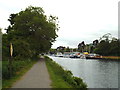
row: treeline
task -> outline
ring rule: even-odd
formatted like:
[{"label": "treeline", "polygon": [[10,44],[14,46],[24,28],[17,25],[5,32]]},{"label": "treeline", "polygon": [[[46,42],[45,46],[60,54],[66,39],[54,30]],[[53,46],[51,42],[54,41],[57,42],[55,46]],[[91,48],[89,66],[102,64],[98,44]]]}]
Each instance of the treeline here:
[{"label": "treeline", "polygon": [[116,39],[111,41],[107,40],[103,40],[99,43],[98,44],[95,48],[94,51],[96,53],[101,54],[99,55],[110,56],[120,56],[120,40],[118,39]]},{"label": "treeline", "polygon": [[107,33],[108,34],[104,34],[102,37],[101,36],[99,40],[97,39],[93,41],[93,42],[89,44],[85,44],[85,42],[83,41],[80,43],[79,43],[78,47],[78,51],[82,52],[86,52],[86,51],[90,53],[94,53],[99,54],[105,56],[120,56],[120,40],[114,37],[111,37],[113,36],[109,33]]},{"label": "treeline", "polygon": [[111,37],[113,36],[109,33],[106,34],[105,33],[102,37],[101,36],[99,40],[97,39],[92,42],[93,43],[87,44],[83,41],[79,43],[77,48],[71,48],[67,47],[67,48],[63,46],[60,46],[55,49],[50,49],[49,53],[52,54],[56,54],[58,52],[64,53],[65,52],[78,52],[85,53],[83,52],[94,53],[99,54],[105,56],[120,56],[120,40],[114,37]]},{"label": "treeline", "polygon": [[94,43],[86,44],[84,42],[83,40],[80,44],[79,42],[78,48],[78,51],[82,52],[86,52],[99,54],[105,56],[120,56],[120,40],[116,38],[112,37],[113,38],[109,38],[109,34],[106,34],[102,36],[103,37],[99,39],[101,40],[97,40],[97,39],[92,42]]},{"label": "treeline", "polygon": [[120,40],[114,37],[111,37],[113,36],[109,33],[107,33],[108,34],[104,34],[102,37],[101,36],[99,40],[97,39],[93,41],[93,42],[89,44],[85,44],[85,43],[83,40],[80,44],[79,42],[78,49],[80,52],[86,52],[86,51],[90,53],[94,53],[99,54],[105,56],[120,56]]},{"label": "treeline", "polygon": [[57,21],[58,19],[57,17],[50,15],[51,16],[46,16],[44,11],[43,9],[39,7],[34,7],[30,6],[24,10],[20,11],[19,13],[11,14],[8,20],[10,23],[10,24],[6,30],[6,33],[2,35],[2,60],[7,60],[10,56],[10,43],[12,43],[13,47],[13,56],[14,60],[22,60],[22,57],[25,61],[25,58],[33,58],[37,56],[41,53],[47,52],[51,47],[52,43],[53,42],[54,42],[57,37],[56,31],[59,29]]}]

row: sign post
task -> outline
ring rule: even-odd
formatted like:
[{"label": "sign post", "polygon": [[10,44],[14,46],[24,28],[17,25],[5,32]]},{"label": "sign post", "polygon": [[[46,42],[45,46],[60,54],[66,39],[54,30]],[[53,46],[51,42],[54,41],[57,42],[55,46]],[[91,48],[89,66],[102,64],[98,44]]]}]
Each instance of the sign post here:
[{"label": "sign post", "polygon": [[12,43],[10,43],[10,54],[9,65],[8,70],[9,68],[9,77],[13,76],[12,75],[12,61],[13,49]]},{"label": "sign post", "polygon": [[10,45],[10,54],[12,58],[13,52],[13,47],[11,42]]}]

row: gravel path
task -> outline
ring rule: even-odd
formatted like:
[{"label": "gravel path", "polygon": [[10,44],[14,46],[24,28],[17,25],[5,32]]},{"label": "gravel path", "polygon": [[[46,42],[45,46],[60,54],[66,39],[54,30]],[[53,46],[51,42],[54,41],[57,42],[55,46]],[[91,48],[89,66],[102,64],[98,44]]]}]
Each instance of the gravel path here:
[{"label": "gravel path", "polygon": [[51,80],[50,80],[48,72],[44,59],[41,58],[38,62],[34,65],[33,66],[25,75],[12,86],[12,88],[51,88],[50,83],[51,85]]}]

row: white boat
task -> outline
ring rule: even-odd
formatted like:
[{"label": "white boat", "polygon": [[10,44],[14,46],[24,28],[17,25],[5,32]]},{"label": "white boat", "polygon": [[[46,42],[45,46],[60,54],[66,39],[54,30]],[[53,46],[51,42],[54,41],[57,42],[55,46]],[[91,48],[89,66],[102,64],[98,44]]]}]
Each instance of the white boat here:
[{"label": "white boat", "polygon": [[59,52],[54,56],[59,57],[63,57],[64,55],[60,52]]}]

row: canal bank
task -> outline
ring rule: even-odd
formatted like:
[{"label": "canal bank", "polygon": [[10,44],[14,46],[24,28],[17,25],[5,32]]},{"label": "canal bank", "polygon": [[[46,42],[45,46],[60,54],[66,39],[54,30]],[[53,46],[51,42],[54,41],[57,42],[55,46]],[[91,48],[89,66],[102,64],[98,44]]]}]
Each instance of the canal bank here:
[{"label": "canal bank", "polygon": [[65,69],[72,71],[73,75],[79,77],[81,77],[85,82],[88,86],[88,88],[118,88],[118,67],[120,64],[120,62],[115,60],[109,60],[105,61],[107,60],[89,59],[74,59],[68,58],[52,57],[50,55],[50,59],[51,57],[54,61],[58,63]]},{"label": "canal bank", "polygon": [[68,70],[64,70],[61,66],[48,57],[45,56],[45,59],[48,70],[52,81],[52,84],[51,84],[53,88],[83,88],[81,89],[87,90],[87,85],[84,83],[82,79],[77,77],[73,76],[72,72]]},{"label": "canal bank", "polygon": [[104,59],[109,60],[120,60],[120,56],[102,56]]}]

